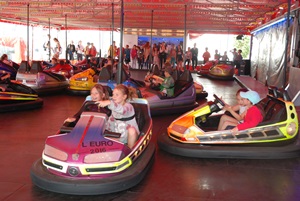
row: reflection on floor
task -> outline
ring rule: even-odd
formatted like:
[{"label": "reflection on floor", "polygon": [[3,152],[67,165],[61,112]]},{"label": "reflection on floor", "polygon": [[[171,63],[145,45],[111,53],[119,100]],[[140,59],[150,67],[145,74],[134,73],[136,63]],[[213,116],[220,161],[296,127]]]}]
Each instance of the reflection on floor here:
[{"label": "reflection on floor", "polygon": [[[1,169],[0,176],[0,200],[11,201],[37,201],[76,200],[80,201],[89,200],[139,200],[143,201],[150,200],[162,200],[166,201],[187,200],[195,201],[204,200],[209,201],[272,200],[285,201],[300,200],[300,159],[268,160],[209,159],[195,159],[171,155],[161,150],[157,147],[154,164],[144,180],[137,186],[122,192],[112,194],[95,196],[77,196],[58,194],[42,190],[34,186],[31,181],[29,171],[33,162],[40,158],[46,137],[55,134],[65,118],[76,113],[85,98],[83,97],[61,94],[44,97],[44,107],[37,110],[0,114],[1,122],[0,126],[1,136],[0,146],[1,160],[0,165]],[[194,75],[197,80],[204,85],[205,90],[209,92],[208,100],[212,100],[213,92],[230,104],[235,103],[235,93],[241,87],[234,81],[224,81],[212,80]],[[179,115],[153,117],[153,142],[156,142],[157,136],[166,131],[166,127]],[[134,71],[131,75],[136,76]]]}]

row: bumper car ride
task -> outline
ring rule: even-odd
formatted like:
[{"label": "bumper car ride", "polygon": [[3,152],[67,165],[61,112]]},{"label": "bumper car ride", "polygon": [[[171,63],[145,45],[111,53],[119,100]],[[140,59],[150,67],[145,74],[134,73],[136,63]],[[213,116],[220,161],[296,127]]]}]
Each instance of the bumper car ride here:
[{"label": "bumper car ride", "polygon": [[2,80],[0,83],[0,112],[9,112],[23,110],[29,110],[42,107],[43,103],[42,99],[38,97],[37,93],[32,89],[31,88],[26,86],[27,85],[20,84],[12,80],[6,79],[7,80]]},{"label": "bumper car ride", "polygon": [[94,82],[93,76],[97,73],[96,72],[94,69],[90,68],[82,72],[76,74],[69,79],[69,86],[68,90],[71,94],[80,95],[89,95],[90,93],[90,89],[98,82]]},{"label": "bumper car ride", "polygon": [[146,87],[139,87],[139,96],[146,99],[149,103],[152,116],[153,115],[171,114],[178,113],[183,113],[192,109],[198,106],[198,104],[196,101],[196,91],[192,76],[190,71],[186,70],[175,80],[174,91],[174,96],[170,97],[165,96],[159,91],[152,89],[151,84]]},{"label": "bumper car ride", "polygon": [[200,75],[207,76],[209,73],[210,68],[214,66],[216,63],[216,61],[209,61],[204,64],[200,65],[200,67],[197,73]]},{"label": "bumper car ride", "polygon": [[[145,78],[145,83],[149,83],[145,85],[150,85],[152,81],[152,80],[157,79],[162,79],[163,81],[163,72],[162,72],[159,70],[157,65],[152,65],[152,67],[150,71],[148,73]],[[194,86],[196,94],[196,99],[205,99],[208,95],[208,94],[204,89],[203,85],[200,83],[195,81],[193,84],[194,84]],[[174,80],[174,81],[179,80],[181,76],[183,73],[177,70],[173,70],[172,76]],[[185,71],[184,73],[186,73]]]},{"label": "bumper car ride", "polygon": [[33,61],[31,68],[28,63],[24,61],[21,64],[16,77],[16,80],[29,87],[35,90],[38,94],[42,94],[54,92],[58,92],[67,89],[67,88],[69,84],[67,78],[63,75],[51,72],[47,72],[42,69],[42,67],[41,62],[37,61]]},{"label": "bumper car ride", "polygon": [[201,66],[199,71],[198,72],[200,75],[209,77],[215,79],[228,80],[232,80],[234,75],[234,66],[232,62],[228,61],[210,61],[205,64]]},{"label": "bumper car ride", "polygon": [[135,115],[140,131],[140,136],[132,150],[126,145],[117,140],[120,134],[107,132],[105,129],[108,116],[104,113],[94,112],[88,112],[89,106],[87,104],[87,112],[83,112],[75,127],[68,133],[63,133],[48,137],[45,143],[45,147],[41,159],[39,159],[32,165],[31,172],[31,177],[34,184],[39,187],[46,190],[66,194],[91,195],[111,193],[124,190],[132,187],[138,184],[144,177],[150,168],[154,158],[155,145],[150,142],[152,134],[152,122],[147,101],[142,99],[137,99],[132,103],[135,109]]},{"label": "bumper car ride", "polygon": [[74,70],[72,66],[72,65],[69,64],[64,62],[62,59],[59,63],[54,66],[50,66],[44,65],[43,69],[44,69],[45,72],[50,72],[63,75],[64,76],[67,78],[69,78],[74,75]]},{"label": "bumper car ride", "polygon": [[217,131],[216,132],[221,115],[211,115],[211,113],[220,111],[223,103],[217,96],[215,102],[209,102],[181,116],[171,123],[167,130],[167,134],[160,135],[158,139],[158,144],[160,148],[170,153],[188,157],[209,158],[252,158],[261,159],[266,158],[272,159],[298,157],[300,154],[300,146],[298,134],[298,119],[296,110],[294,105],[286,96],[276,92],[268,95],[258,103],[265,111],[266,115],[263,121],[257,127],[239,131],[238,133],[234,134],[229,130]]},{"label": "bumper car ride", "polygon": [[[108,67],[103,67],[99,74],[97,76],[96,70],[92,68],[90,68],[80,73],[78,73],[70,78],[69,87],[69,91],[71,94],[80,95],[88,95],[90,94],[90,90],[94,85],[98,83],[104,86],[108,86],[112,91],[117,84],[117,75],[113,75],[112,70],[110,66],[106,66]],[[124,68],[122,68],[122,78],[121,83],[127,86],[130,86],[136,88],[140,86],[144,86],[145,85],[143,82],[135,80],[129,77],[130,76],[126,73]]]}]

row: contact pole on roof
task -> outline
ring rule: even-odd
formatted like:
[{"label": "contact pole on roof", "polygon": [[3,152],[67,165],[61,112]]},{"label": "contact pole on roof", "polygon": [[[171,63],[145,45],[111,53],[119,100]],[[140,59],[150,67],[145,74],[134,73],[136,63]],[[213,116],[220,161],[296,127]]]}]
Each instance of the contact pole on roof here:
[{"label": "contact pole on roof", "polygon": [[153,29],[153,16],[154,10],[152,10],[151,13],[151,30],[150,45],[150,62],[152,65],[152,57],[153,59],[152,55],[152,50],[153,52],[152,48],[153,50],[152,43]]},{"label": "contact pole on roof", "polygon": [[187,5],[185,5],[184,21],[184,37],[183,42],[184,40],[183,46],[184,56],[185,58],[186,46],[186,37],[187,33],[186,32],[186,28],[187,14]]},{"label": "contact pole on roof", "polygon": [[113,44],[114,36],[113,38],[114,23],[114,3],[112,3],[112,22],[111,29],[112,27],[111,32],[111,40],[112,38],[111,43],[110,53],[112,66],[114,65],[114,48]]},{"label": "contact pole on roof", "polygon": [[49,46],[48,48],[49,52],[49,61],[51,61],[51,41],[50,28],[50,18],[48,18],[49,26],[49,34],[48,32]]},{"label": "contact pole on roof", "polygon": [[27,4],[27,64],[29,61],[29,4]]},{"label": "contact pole on roof", "polygon": [[286,79],[287,74],[287,70],[288,56],[289,37],[290,18],[290,12],[291,2],[292,1],[288,0],[288,6],[287,17],[286,15],[287,19],[286,34],[285,54],[284,61],[284,70],[283,77],[284,75],[283,80],[283,86],[285,89],[288,83],[286,83],[287,81],[287,77]]},{"label": "contact pole on roof", "polygon": [[120,84],[122,79],[122,74],[123,60],[124,55],[123,52],[123,39],[124,23],[124,2],[125,1],[121,0],[121,10],[120,15],[121,13],[120,20],[120,42],[119,57],[118,68],[118,72],[117,83]]},{"label": "contact pole on roof", "polygon": [[101,47],[100,49],[101,45],[101,41],[100,43],[101,39],[101,27],[99,24],[99,47],[98,45],[99,49],[99,57],[101,61]]},{"label": "contact pole on roof", "polygon": [[34,27],[32,24],[31,28],[32,28],[31,38],[32,36],[31,42],[32,46],[31,51],[31,57],[33,60],[33,56],[34,44],[33,39],[34,41]]},{"label": "contact pole on roof", "polygon": [[68,56],[67,47],[67,14],[65,14],[65,41],[66,49],[65,54],[66,62],[68,59],[67,54]]}]

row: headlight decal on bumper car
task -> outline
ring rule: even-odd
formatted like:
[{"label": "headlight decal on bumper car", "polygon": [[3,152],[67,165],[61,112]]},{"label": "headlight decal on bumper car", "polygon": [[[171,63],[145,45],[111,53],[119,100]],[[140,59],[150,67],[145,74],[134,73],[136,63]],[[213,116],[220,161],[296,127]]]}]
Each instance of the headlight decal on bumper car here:
[{"label": "headlight decal on bumper car", "polygon": [[68,163],[49,157],[43,153],[42,157],[43,165],[48,168],[54,170],[59,171],[57,172],[65,173],[67,172],[68,164]]},{"label": "headlight decal on bumper car", "polygon": [[[236,143],[259,143],[268,142],[279,141],[287,139],[287,138],[281,131],[278,127],[279,126],[274,126],[270,127],[267,127],[250,129],[248,130],[242,131],[236,134],[231,133],[231,131],[227,130],[222,132],[218,134],[215,134],[215,132],[208,132],[204,135],[200,136],[197,136],[201,144],[205,144],[218,143],[222,144],[225,143],[235,144]],[[282,125],[280,126],[284,128],[285,128],[286,124]]]},{"label": "headlight decal on bumper car", "polygon": [[132,163],[131,159],[128,157],[125,158],[119,162],[117,162],[110,164],[95,164],[85,165],[79,166],[82,175],[97,174],[111,173],[120,172],[124,170],[129,167]]},{"label": "headlight decal on bumper car", "polygon": [[63,168],[63,166],[55,164],[56,163],[52,163],[46,160],[43,160],[43,164],[48,167],[51,167],[55,169],[62,170]]},{"label": "headlight decal on bumper car", "polygon": [[124,170],[129,167],[132,163],[131,158],[127,157],[122,160],[118,162],[111,163],[93,164],[80,164],[63,162],[49,157],[43,154],[43,165],[46,167],[51,169],[62,173],[67,174],[68,168],[72,168],[77,167],[80,171],[81,175],[103,174],[115,173],[120,172]]},{"label": "headlight decal on bumper car", "polygon": [[141,140],[133,151],[133,153],[128,156],[132,159],[130,160],[134,161],[137,158],[142,154],[144,149],[146,149],[146,148],[149,143],[151,139],[152,134],[152,130],[151,130],[147,132],[148,134],[144,136],[142,140]]}]

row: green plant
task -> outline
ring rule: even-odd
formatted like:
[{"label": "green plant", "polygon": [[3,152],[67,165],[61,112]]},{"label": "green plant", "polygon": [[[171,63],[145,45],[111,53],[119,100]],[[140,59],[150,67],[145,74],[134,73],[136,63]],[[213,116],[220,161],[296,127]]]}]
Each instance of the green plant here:
[{"label": "green plant", "polygon": [[[241,49],[242,51],[242,53],[243,59],[249,59],[250,53],[250,40],[251,36],[250,35],[248,36],[249,35],[244,35],[242,39],[240,40],[235,40],[234,45],[234,46],[237,50]],[[237,37],[235,36],[234,36],[235,38]]]}]

